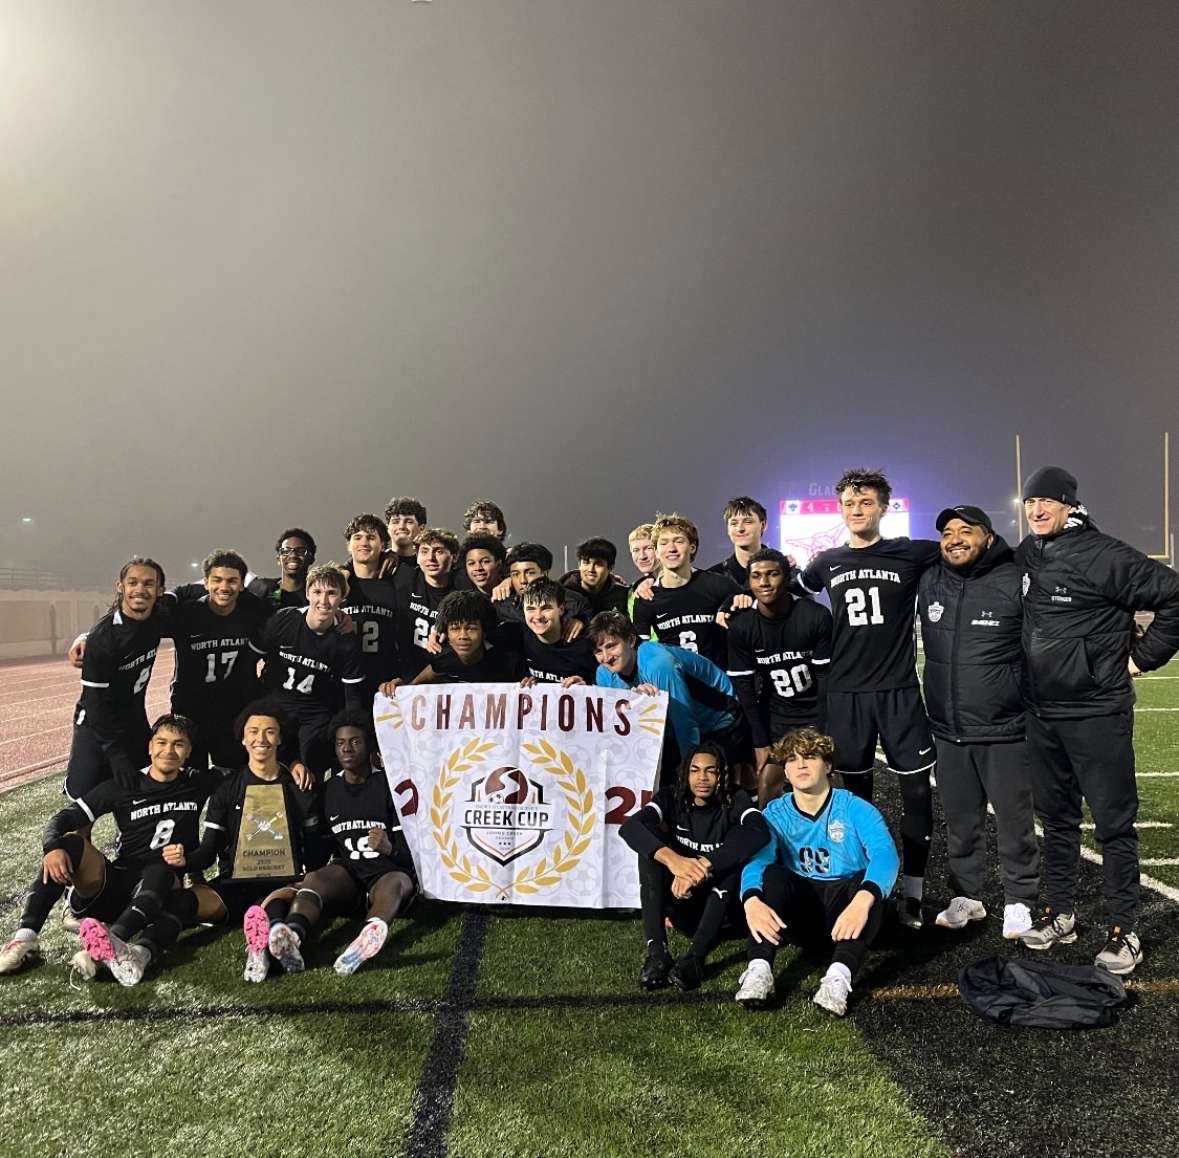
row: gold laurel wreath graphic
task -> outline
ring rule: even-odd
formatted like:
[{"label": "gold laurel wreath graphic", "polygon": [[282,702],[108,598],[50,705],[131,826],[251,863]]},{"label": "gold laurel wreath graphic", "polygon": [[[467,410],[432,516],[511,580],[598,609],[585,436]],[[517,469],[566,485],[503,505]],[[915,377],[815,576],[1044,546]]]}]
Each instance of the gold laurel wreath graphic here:
[{"label": "gold laurel wreath graphic", "polygon": [[388,713],[380,716],[376,716],[374,722],[379,723],[386,721],[392,721],[391,726],[394,730],[399,729],[403,726],[404,722],[401,706],[395,698],[390,698],[390,709]]},{"label": "gold laurel wreath graphic", "polygon": [[477,894],[499,888],[499,900],[506,900],[511,890],[530,895],[559,883],[563,876],[574,869],[590,846],[595,819],[593,794],[582,771],[568,755],[544,740],[521,746],[534,764],[553,775],[568,805],[567,826],[560,843],[552,854],[551,865],[548,856],[520,870],[506,887],[496,884],[482,865],[472,863],[471,859],[460,851],[448,820],[448,812],[454,793],[464,773],[485,762],[495,744],[473,739],[451,753],[443,763],[431,799],[432,834],[451,878]]}]

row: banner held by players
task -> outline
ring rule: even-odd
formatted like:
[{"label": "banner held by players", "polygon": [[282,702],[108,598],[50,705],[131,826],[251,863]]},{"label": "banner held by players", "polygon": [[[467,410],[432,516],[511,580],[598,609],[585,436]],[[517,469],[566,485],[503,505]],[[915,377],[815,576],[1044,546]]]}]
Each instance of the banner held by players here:
[{"label": "banner held by players", "polygon": [[655,781],[667,710],[667,697],[585,686],[563,689],[555,685],[522,688],[497,683],[403,686],[393,699],[377,695],[373,715],[390,786],[425,896],[442,900],[592,908],[639,907],[637,860],[618,835],[619,825],[650,797]]}]

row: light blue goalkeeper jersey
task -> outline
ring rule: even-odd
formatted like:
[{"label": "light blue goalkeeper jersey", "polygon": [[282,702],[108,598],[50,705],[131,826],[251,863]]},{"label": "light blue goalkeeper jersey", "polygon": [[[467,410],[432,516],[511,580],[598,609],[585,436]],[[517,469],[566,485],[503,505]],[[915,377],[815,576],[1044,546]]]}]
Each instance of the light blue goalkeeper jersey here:
[{"label": "light blue goalkeeper jersey", "polygon": [[766,867],[778,862],[797,875],[814,880],[842,880],[864,871],[863,886],[881,899],[888,896],[895,884],[899,869],[899,860],[895,845],[882,815],[874,806],[843,789],[833,789],[820,812],[812,817],[800,810],[790,792],[770,803],[763,812],[771,831],[771,841],[752,858],[743,870],[741,884],[742,900],[760,892]]}]

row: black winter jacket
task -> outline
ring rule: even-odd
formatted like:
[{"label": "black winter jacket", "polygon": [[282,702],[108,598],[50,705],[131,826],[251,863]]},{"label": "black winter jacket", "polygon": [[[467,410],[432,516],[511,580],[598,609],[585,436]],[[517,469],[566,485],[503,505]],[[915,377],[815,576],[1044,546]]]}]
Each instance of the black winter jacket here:
[{"label": "black winter jacket", "polygon": [[1024,736],[1024,708],[1021,690],[1022,653],[1020,572],[1014,564],[1012,549],[999,536],[965,575],[942,562],[926,571],[920,579],[918,602],[925,658],[923,678],[926,707],[932,731],[940,739],[961,743],[1015,741]]},{"label": "black winter jacket", "polygon": [[[1082,511],[1071,516],[1064,530],[1054,536],[1027,536],[1019,546],[1016,560],[1022,571],[1025,698],[1028,709],[1042,718],[1073,718],[1112,714],[1132,708],[1135,696],[1126,664],[1130,657],[1143,673],[1165,665],[1179,648],[1179,575],[1121,541],[1100,532]],[[1143,610],[1155,612],[1153,624],[1142,637],[1134,639],[1134,612]]]}]

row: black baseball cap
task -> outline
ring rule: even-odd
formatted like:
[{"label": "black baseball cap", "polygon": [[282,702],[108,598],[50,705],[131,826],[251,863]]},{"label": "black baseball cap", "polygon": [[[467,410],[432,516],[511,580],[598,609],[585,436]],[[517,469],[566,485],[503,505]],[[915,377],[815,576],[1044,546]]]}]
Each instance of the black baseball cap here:
[{"label": "black baseball cap", "polygon": [[968,524],[984,528],[989,533],[994,533],[994,529],[988,515],[980,508],[970,505],[962,505],[942,510],[935,521],[936,528],[939,533],[943,532],[946,525],[953,519],[957,518]]}]

